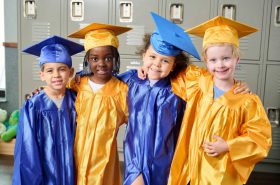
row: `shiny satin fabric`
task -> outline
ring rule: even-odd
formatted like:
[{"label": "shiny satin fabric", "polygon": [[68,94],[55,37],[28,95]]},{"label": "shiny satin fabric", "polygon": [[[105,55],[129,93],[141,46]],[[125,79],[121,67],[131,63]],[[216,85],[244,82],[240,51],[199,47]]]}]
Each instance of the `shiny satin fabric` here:
[{"label": "shiny satin fabric", "polygon": [[21,110],[20,115],[15,148],[15,157],[13,179],[13,185],[70,185],[74,185],[74,171],[73,148],[76,122],[75,100],[76,96],[71,90],[67,90],[66,92],[60,109],[58,109],[53,101],[42,90],[39,94],[35,95],[30,99],[26,101]]},{"label": "shiny satin fabric", "polygon": [[[272,143],[271,136],[271,127],[260,99],[256,95],[250,94],[233,94],[233,88],[215,100],[213,100],[213,80],[211,75],[195,66],[190,66],[186,71],[180,74],[176,80],[172,81],[172,87],[174,92],[187,101],[187,105],[184,118],[178,140],[178,142],[172,163],[168,185],[185,185],[190,181],[190,185],[240,185],[246,183],[253,169],[255,164],[267,156]],[[229,152],[222,154],[217,157],[208,156],[203,150],[202,146],[204,139],[213,142],[213,135],[218,135],[228,142]]]},{"label": "shiny satin fabric", "polygon": [[92,90],[88,83],[88,77],[83,77],[78,85],[74,85],[73,80],[71,83],[71,88],[78,92],[76,101],[77,119],[77,125],[74,149],[74,153],[77,173],[77,185],[121,185],[121,179],[119,162],[117,150],[117,143],[116,138],[118,130],[121,124],[126,123],[128,114],[127,109],[126,97],[127,93],[127,85],[118,80],[114,77],[95,93]]},{"label": "shiny satin fabric", "polygon": [[124,141],[125,172],[124,175],[124,185],[130,185],[141,172],[146,185],[166,185],[171,163],[175,148],[184,111],[185,104],[184,101],[174,94],[172,92],[170,82],[168,78],[163,79],[159,81],[151,88],[148,80],[142,80],[138,78],[137,71],[133,70],[120,75],[120,79],[127,83],[129,88],[128,95],[129,118]]}]

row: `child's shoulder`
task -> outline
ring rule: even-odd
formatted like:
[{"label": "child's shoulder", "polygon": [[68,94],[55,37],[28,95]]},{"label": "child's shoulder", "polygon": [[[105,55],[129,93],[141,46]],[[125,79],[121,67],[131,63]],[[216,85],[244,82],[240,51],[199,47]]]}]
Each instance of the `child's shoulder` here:
[{"label": "child's shoulder", "polygon": [[254,94],[235,94],[231,96],[230,97],[232,98],[228,98],[229,102],[230,105],[232,106],[236,105],[238,107],[242,107],[248,109],[250,109],[252,107],[259,106],[263,106],[263,105],[258,95]]},{"label": "child's shoulder", "polygon": [[127,84],[121,80],[113,76],[111,80],[110,79],[110,84],[112,84],[118,86],[127,88]]},{"label": "child's shoulder", "polygon": [[28,99],[26,99],[23,105],[23,107],[34,107],[34,108],[39,106],[43,103],[41,102],[44,101],[46,95],[44,90],[40,90],[37,94],[35,94]]}]

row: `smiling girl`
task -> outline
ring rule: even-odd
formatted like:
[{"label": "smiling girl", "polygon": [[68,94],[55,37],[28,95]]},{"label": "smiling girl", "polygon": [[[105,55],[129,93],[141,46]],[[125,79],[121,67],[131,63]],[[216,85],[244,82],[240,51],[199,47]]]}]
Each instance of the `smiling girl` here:
[{"label": "smiling girl", "polygon": [[125,123],[127,119],[127,105],[126,101],[127,89],[127,85],[114,77],[113,74],[118,72],[119,65],[118,40],[117,35],[130,30],[130,28],[116,26],[104,24],[93,23],[77,32],[70,35],[70,37],[77,38],[85,38],[84,46],[86,52],[85,61],[91,72],[90,76],[82,77],[79,85],[72,80],[71,87],[78,93],[76,101],[77,119],[77,127],[74,148],[74,153],[76,165],[77,181],[77,185],[121,185],[121,179],[118,155],[117,150],[117,142],[116,138],[118,130],[121,124]]}]

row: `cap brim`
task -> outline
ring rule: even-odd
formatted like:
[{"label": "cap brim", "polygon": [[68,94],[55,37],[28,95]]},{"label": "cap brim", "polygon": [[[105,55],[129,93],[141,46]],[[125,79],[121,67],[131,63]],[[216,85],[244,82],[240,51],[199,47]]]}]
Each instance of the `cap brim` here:
[{"label": "cap brim", "polygon": [[55,44],[60,44],[64,46],[68,49],[69,54],[72,55],[76,54],[84,50],[84,46],[81,45],[72,41],[68,40],[58,36],[52,36],[38,43],[24,49],[22,51],[36,56],[40,56],[41,50],[44,47],[48,45]]},{"label": "cap brim", "polygon": [[241,23],[237,21],[226,18],[221,16],[218,16],[214,18],[190,29],[184,30],[190,34],[192,34],[200,37],[204,37],[205,31],[209,28],[217,26],[226,25],[231,27],[235,29],[238,33],[238,37],[240,38],[252,33],[253,33],[259,30],[258,29],[245,24]]},{"label": "cap brim", "polygon": [[76,32],[69,34],[68,37],[73,38],[75,38],[84,39],[86,34],[91,31],[102,29],[105,29],[110,30],[114,32],[116,36],[126,32],[132,29],[133,28],[119,26],[111,25],[107,24],[93,23],[83,28]]},{"label": "cap brim", "polygon": [[185,33],[183,29],[175,24],[156,14],[152,12],[151,13],[151,14],[153,18],[156,25],[158,31],[163,40],[176,47],[188,53],[196,58],[200,60],[199,54],[198,53],[190,38],[187,33]]}]

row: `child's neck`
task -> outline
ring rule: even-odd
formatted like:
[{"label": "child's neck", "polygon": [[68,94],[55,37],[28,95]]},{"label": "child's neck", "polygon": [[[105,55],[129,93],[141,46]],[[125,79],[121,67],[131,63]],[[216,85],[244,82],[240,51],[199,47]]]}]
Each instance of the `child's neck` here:
[{"label": "child's neck", "polygon": [[88,78],[93,82],[97,84],[105,84],[111,80],[112,76],[107,78],[101,79],[99,79],[95,78],[93,75]]},{"label": "child's neck", "polygon": [[231,89],[233,87],[234,83],[234,79],[222,80],[218,79],[214,79],[215,86],[222,90],[226,92],[227,91]]},{"label": "child's neck", "polygon": [[63,98],[65,94],[66,88],[59,90],[55,90],[48,87],[47,87],[44,89],[46,94],[52,99],[59,99]]}]

